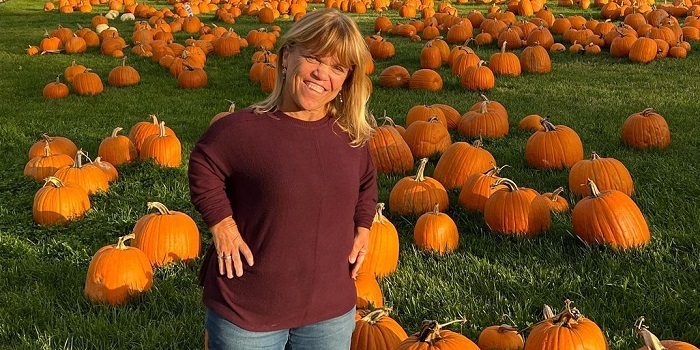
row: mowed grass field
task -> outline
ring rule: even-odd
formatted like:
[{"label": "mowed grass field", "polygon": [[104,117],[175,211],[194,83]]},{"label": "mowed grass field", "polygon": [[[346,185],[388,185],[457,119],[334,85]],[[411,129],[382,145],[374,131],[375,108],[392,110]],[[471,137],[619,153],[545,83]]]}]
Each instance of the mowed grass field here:
[{"label": "mowed grass field", "polygon": [[[116,88],[105,85],[108,73],[121,62],[94,49],[78,55],[56,54],[29,56],[24,51],[28,44],[38,45],[46,28],[88,26],[94,14],[107,12],[106,6],[96,6],[92,14],[44,12],[40,1],[13,0],[0,4],[0,224],[0,349],[202,349],[204,314],[197,274],[202,260],[189,265],[178,263],[156,270],[153,290],[120,307],[93,305],[84,297],[83,288],[90,257],[101,247],[116,243],[118,237],[130,233],[136,221],[147,213],[146,202],[155,200],[192,216],[199,225],[204,250],[211,242],[210,233],[189,201],[187,168],[188,154],[215,114],[227,109],[229,99],[242,108],[267,96],[248,77],[253,47],[243,48],[241,54],[228,58],[209,56],[205,69],[210,79],[206,87],[196,90],[178,89],[176,80],[154,61],[127,53],[127,63],[139,71],[142,81],[134,87]],[[492,153],[499,165],[509,164],[502,174],[522,186],[546,192],[568,184],[568,170],[544,171],[528,167],[523,152],[530,132],[517,129],[517,122],[529,113],[550,116],[553,122],[571,127],[580,135],[587,158],[593,150],[603,157],[613,157],[624,163],[634,179],[635,199],[651,230],[651,244],[638,250],[616,251],[606,247],[587,246],[573,233],[570,214],[553,215],[551,231],[529,240],[490,233],[481,215],[467,212],[457,205],[458,191],[450,192],[451,205],[447,212],[459,226],[460,244],[454,253],[442,256],[422,252],[413,245],[413,227],[417,218],[384,213],[397,227],[402,247],[397,271],[379,281],[386,304],[393,307],[392,315],[409,334],[417,331],[423,319],[449,320],[464,317],[468,322],[451,328],[475,341],[483,327],[499,323],[505,313],[523,329],[539,321],[544,303],[560,311],[566,298],[602,328],[612,349],[638,348],[643,344],[632,328],[636,317],[644,315],[652,331],[662,339],[679,339],[700,345],[700,252],[700,186],[698,182],[700,86],[700,58],[697,41],[686,59],[658,59],[645,65],[610,57],[606,51],[599,55],[552,54],[552,73],[496,78],[496,87],[486,94],[507,107],[511,127],[505,139],[484,139],[485,148]],[[85,217],[64,227],[38,227],[32,221],[32,201],[40,183],[22,175],[29,148],[43,134],[66,136],[94,157],[101,141],[118,125],[128,131],[135,123],[147,120],[148,114],[156,114],[174,130],[182,142],[183,164],[171,170],[141,161],[119,167],[120,177],[107,192],[91,197],[92,208]],[[377,75],[385,68],[398,63],[412,72],[419,68],[421,44],[386,33],[397,49],[394,58],[375,61],[374,90],[368,107],[379,117],[383,111],[403,125],[407,111],[414,105],[445,103],[464,113],[479,99],[475,93],[464,90],[446,66],[439,69],[445,88],[437,92],[380,88]],[[620,137],[623,121],[631,114],[653,106],[668,121],[673,136],[669,149],[640,151],[624,147]],[[105,83],[104,94],[85,98],[74,94],[57,101],[42,98],[42,89],[74,60],[96,71]],[[388,202],[389,192],[402,175],[380,175],[380,202]],[[242,36],[260,26],[256,18],[242,16],[231,27]],[[365,36],[372,34],[375,12],[354,16]],[[598,17],[598,10],[565,9],[551,4],[552,12]],[[128,43],[133,32],[133,22],[111,21]],[[474,49],[486,61],[497,49],[493,46]],[[462,15],[487,6],[467,4],[456,6]],[[204,22],[225,25],[208,15],[201,15]],[[427,175],[431,175],[438,158],[429,161]],[[293,22],[279,19],[283,33]],[[176,33],[176,40],[182,43],[191,35]],[[473,141],[452,132],[453,141]],[[573,206],[577,200],[568,191],[564,195]],[[390,11],[393,21],[407,22]],[[149,3],[160,9],[166,3]]]}]

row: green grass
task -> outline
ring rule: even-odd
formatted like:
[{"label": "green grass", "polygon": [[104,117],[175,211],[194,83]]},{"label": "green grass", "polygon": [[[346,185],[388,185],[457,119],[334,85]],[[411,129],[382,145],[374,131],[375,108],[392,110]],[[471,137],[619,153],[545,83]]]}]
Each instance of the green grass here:
[{"label": "green grass", "polygon": [[[41,1],[15,0],[0,4],[0,148],[2,152],[0,198],[0,349],[121,349],[202,348],[204,310],[196,278],[201,260],[190,266],[179,264],[156,270],[154,289],[123,307],[95,306],[83,297],[84,279],[92,253],[130,232],[137,219],[146,213],[146,202],[156,200],[193,216],[200,226],[204,248],[211,242],[209,233],[189,201],[186,172],[187,156],[213,115],[228,108],[227,98],[245,107],[266,96],[247,79],[252,47],[231,58],[210,57],[206,64],[210,85],[195,91],[178,90],[176,80],[151,60],[134,56],[126,61],[141,73],[141,84],[121,89],[106,86],[104,94],[93,97],[70,96],[54,102],[43,98],[40,90],[74,60],[95,70],[105,82],[109,71],[120,62],[93,49],[82,55],[27,56],[23,50],[29,44],[38,45],[44,30],[63,24],[75,30],[77,23],[88,25],[93,14],[43,13]],[[700,344],[700,278],[698,272],[700,219],[698,174],[698,127],[700,55],[693,50],[685,60],[664,59],[641,65],[610,57],[607,53],[592,57],[564,53],[553,55],[553,73],[498,79],[489,97],[504,104],[510,113],[511,132],[505,139],[485,139],[485,146],[500,164],[511,164],[502,174],[542,193],[567,184],[567,171],[542,171],[529,168],[524,161],[524,146],[529,134],[514,127],[521,117],[534,113],[551,116],[555,124],[567,124],[579,133],[587,154],[594,150],[604,157],[615,157],[627,166],[635,182],[635,199],[652,229],[652,243],[640,250],[625,252],[584,245],[572,232],[570,215],[554,215],[552,231],[532,240],[500,236],[489,232],[480,215],[467,213],[456,205],[457,192],[452,192],[449,214],[460,226],[460,244],[456,252],[443,257],[416,251],[412,242],[413,217],[388,216],[400,231],[401,253],[398,271],[380,281],[386,302],[394,308],[393,315],[409,333],[416,332],[422,319],[448,320],[463,316],[469,321],[462,327],[452,327],[475,341],[482,328],[497,323],[505,312],[522,327],[538,322],[543,303],[561,309],[564,298],[573,299],[582,312],[600,325],[614,349],[637,348],[642,344],[631,328],[637,316],[645,315],[653,331],[663,339],[674,338]],[[21,176],[29,147],[41,133],[66,136],[94,156],[101,140],[116,126],[129,128],[152,113],[158,114],[181,137],[184,163],[177,169],[163,169],[144,161],[120,167],[120,178],[107,193],[91,197],[93,207],[86,217],[65,227],[38,227],[32,223],[32,197],[41,184]],[[445,85],[440,93],[383,89],[376,84],[380,70],[397,63],[416,71],[421,44],[387,34],[398,50],[396,57],[376,62],[371,110],[386,112],[402,123],[409,108],[416,104],[446,103],[463,112],[477,100],[475,94],[463,90],[447,68],[440,69]],[[620,128],[627,115],[652,106],[668,119],[672,132],[671,148],[639,152],[621,145]],[[400,177],[380,175],[380,201],[387,202],[390,189]],[[252,18],[239,18],[233,28],[241,35],[261,26]],[[365,36],[372,33],[373,14],[355,16]],[[128,41],[133,23],[113,22]],[[475,49],[486,60],[496,47]],[[461,13],[482,6],[458,5]],[[554,6],[554,13],[579,13]],[[188,36],[179,32],[175,37],[181,42]],[[454,141],[465,141],[464,137],[453,134]],[[291,24],[281,20],[283,31]],[[596,16],[594,9],[583,14]],[[104,5],[94,11],[105,13]],[[207,24],[213,16],[204,15]],[[433,159],[427,173],[432,174]]]}]

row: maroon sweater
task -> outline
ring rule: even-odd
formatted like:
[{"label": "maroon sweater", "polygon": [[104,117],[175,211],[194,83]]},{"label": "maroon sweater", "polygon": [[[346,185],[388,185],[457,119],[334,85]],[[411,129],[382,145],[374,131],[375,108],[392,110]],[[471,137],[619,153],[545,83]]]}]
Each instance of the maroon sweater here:
[{"label": "maroon sweater", "polygon": [[251,249],[255,261],[252,267],[244,263],[243,277],[230,279],[219,274],[215,248],[210,246],[203,263],[199,282],[204,286],[203,300],[205,305],[224,318],[242,328],[253,331],[269,331],[297,327],[342,315],[351,309],[357,300],[348,260],[356,227],[371,228],[377,197],[376,171],[367,146],[354,148],[349,145],[350,138],[328,117],[318,121],[307,122],[290,117],[281,112],[257,114],[246,108],[223,118],[210,127],[194,147],[189,161],[189,182],[192,202],[210,228],[229,215],[233,217],[242,236]]}]

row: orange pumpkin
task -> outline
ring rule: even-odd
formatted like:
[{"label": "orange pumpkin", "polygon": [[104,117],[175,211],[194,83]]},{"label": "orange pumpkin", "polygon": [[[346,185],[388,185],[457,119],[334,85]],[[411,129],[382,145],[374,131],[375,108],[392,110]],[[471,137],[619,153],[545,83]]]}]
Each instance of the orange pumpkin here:
[{"label": "orange pumpkin", "polygon": [[375,128],[375,132],[369,142],[369,147],[371,155],[378,172],[390,174],[391,173],[404,173],[413,169],[414,163],[414,159],[410,148],[398,130],[393,123],[393,120],[385,115],[384,120],[390,124],[381,126]]},{"label": "orange pumpkin", "polygon": [[391,222],[382,214],[385,204],[379,202],[376,207],[376,211],[370,231],[370,242],[368,251],[361,269],[368,271],[377,277],[383,277],[395,271],[398,264],[399,252],[399,238],[397,230]]},{"label": "orange pumpkin", "polygon": [[119,135],[117,134],[124,128],[118,127],[112,130],[113,131],[110,137],[103,139],[99,146],[98,153],[99,157],[114,165],[120,165],[124,163],[128,163],[138,158],[138,152],[135,145],[127,136]]},{"label": "orange pumpkin", "polygon": [[649,331],[647,326],[643,324],[644,320],[644,316],[641,316],[635,323],[635,329],[639,336],[643,338],[646,345],[637,349],[640,350],[699,350],[698,347],[686,342],[673,340],[659,340],[658,337]]},{"label": "orange pumpkin", "polygon": [[173,262],[181,261],[190,262],[199,256],[200,248],[200,237],[198,229],[193,219],[186,214],[169,209],[160,202],[147,202],[148,210],[155,208],[159,212],[145,215],[138,220],[133,230],[134,237],[133,246],[139,248],[145,253],[152,265],[157,266],[163,266]]},{"label": "orange pumpkin", "polygon": [[650,241],[650,233],[646,221],[639,208],[629,196],[617,190],[609,190],[599,191],[595,183],[589,179],[587,185],[591,194],[577,203],[572,212],[572,224],[575,234],[589,244],[607,244],[615,248],[633,248],[645,245]]},{"label": "orange pumpkin", "polygon": [[479,350],[478,346],[466,337],[460,334],[444,328],[453,323],[460,322],[464,323],[466,320],[458,320],[440,324],[436,321],[432,320],[426,320],[422,322],[420,331],[410,336],[399,345],[395,350]]},{"label": "orange pumpkin", "polygon": [[87,298],[92,302],[119,305],[127,303],[130,298],[151,289],[153,282],[153,270],[145,254],[140,250],[134,247],[130,247],[123,244],[128,240],[134,238],[133,233],[119,238],[117,244],[103,247],[94,254],[89,265],[85,283],[84,292]]},{"label": "orange pumpkin", "polygon": [[524,340],[522,335],[517,328],[506,324],[500,325],[493,325],[486,328],[480,333],[477,344],[481,350],[522,350],[524,347]]},{"label": "orange pumpkin", "polygon": [[61,77],[57,76],[55,81],[50,83],[46,84],[41,94],[46,98],[51,99],[59,99],[68,96],[69,92],[68,86],[60,82],[60,78]]},{"label": "orange pumpkin", "polygon": [[436,252],[440,255],[454,251],[458,245],[459,241],[459,236],[457,227],[455,223],[447,214],[440,212],[439,204],[435,204],[433,211],[422,214],[418,219],[414,228],[414,239],[416,246],[423,250]]},{"label": "orange pumpkin", "polygon": [[486,201],[495,192],[502,188],[505,188],[505,185],[490,186],[500,178],[498,175],[502,169],[508,165],[501,166],[500,168],[494,165],[491,169],[483,173],[478,173],[470,175],[464,183],[460,192],[458,201],[460,206],[468,210],[481,212],[483,213]]},{"label": "orange pumpkin", "polygon": [[607,350],[608,345],[604,335],[600,328],[591,320],[585,317],[575,308],[571,308],[572,301],[566,300],[566,307],[561,313],[557,315],[540,322],[533,326],[527,339],[524,350],[538,350],[556,348],[576,349]]},{"label": "orange pumpkin", "polygon": [[447,192],[441,183],[431,177],[423,176],[428,159],[423,157],[420,162],[416,175],[404,177],[395,184],[390,193],[389,198],[389,206],[390,212],[403,215],[414,214],[421,214],[430,211],[434,208],[435,203],[438,203],[443,210],[447,210],[449,203]]},{"label": "orange pumpkin", "polygon": [[561,213],[569,211],[569,205],[567,200],[560,195],[564,191],[564,187],[559,187],[552,192],[548,192],[541,195],[545,201],[552,212]]},{"label": "orange pumpkin", "polygon": [[383,307],[383,296],[379,285],[374,275],[368,271],[360,270],[354,282],[355,284],[357,296],[356,307],[359,309],[366,309],[379,308]]},{"label": "orange pumpkin", "polygon": [[64,184],[60,179],[50,176],[45,179],[44,184],[35,194],[33,202],[33,218],[34,222],[40,225],[67,224],[69,221],[82,218],[86,212],[90,209],[90,203],[88,195],[84,189],[76,184]]},{"label": "orange pumpkin", "polygon": [[38,181],[42,181],[46,178],[55,174],[57,170],[73,164],[73,158],[65,154],[52,152],[49,141],[44,141],[43,154],[30,159],[25,166],[23,173],[25,175],[33,178]]},{"label": "orange pumpkin", "polygon": [[458,130],[460,134],[469,137],[504,137],[509,132],[509,123],[507,114],[504,114],[497,110],[488,108],[489,104],[488,101],[483,101],[478,111],[470,110],[463,115],[458,126]]},{"label": "orange pumpkin", "polygon": [[98,156],[91,162],[84,166],[93,166],[99,169],[104,172],[107,178],[108,182],[112,182],[117,180],[119,175],[117,170],[114,165],[108,162],[103,160]]},{"label": "orange pumpkin", "polygon": [[527,237],[535,236],[544,231],[548,230],[551,224],[550,217],[550,210],[544,202],[534,200],[538,195],[537,191],[527,188],[517,186],[512,180],[505,178],[500,178],[494,182],[491,186],[505,185],[506,187],[495,192],[487,199],[484,208],[484,216],[486,224],[492,232],[526,236]]},{"label": "orange pumpkin", "polygon": [[181,164],[182,152],[181,143],[175,134],[168,132],[165,126],[165,122],[161,121],[159,125],[159,133],[150,135],[145,138],[141,147],[139,154],[139,159],[149,159],[153,158],[155,162],[159,165],[167,167],[177,167]]},{"label": "orange pumpkin", "polygon": [[411,76],[407,69],[399,65],[393,65],[384,69],[380,74],[379,78],[379,82],[380,86],[387,87],[408,87],[410,78]]},{"label": "orange pumpkin", "polygon": [[[132,141],[138,150],[140,151],[143,143],[146,138],[151,135],[159,133],[160,129],[158,118],[154,113],[148,116],[153,120],[150,122],[146,122],[144,121],[136,123],[131,129],[128,136]],[[173,130],[166,126],[166,134],[174,134]]]},{"label": "orange pumpkin", "polygon": [[404,329],[393,319],[389,315],[391,309],[380,308],[373,311],[365,310],[358,310],[356,313],[356,319],[355,328],[352,334],[351,346],[350,350],[374,349],[379,350],[393,350],[404,340],[408,337]]},{"label": "orange pumpkin", "polygon": [[634,191],[634,185],[630,174],[626,167],[619,160],[612,158],[602,158],[595,152],[593,152],[590,160],[585,159],[578,162],[573,165],[569,173],[569,190],[576,195],[582,196],[586,196],[590,195],[586,180],[590,179],[595,182],[599,190],[605,190],[612,189],[620,191],[632,197]]},{"label": "orange pumpkin", "polygon": [[491,153],[482,148],[482,142],[478,140],[471,145],[465,142],[455,142],[447,148],[438,161],[434,171],[433,177],[441,183],[446,189],[462,188],[468,177],[474,174],[483,172],[494,167],[497,163]]},{"label": "orange pumpkin", "polygon": [[63,167],[55,172],[54,176],[58,178],[63,182],[67,184],[75,184],[81,187],[90,195],[108,190],[109,186],[107,178],[103,171],[94,167],[83,166],[82,161],[82,157],[87,155],[81,150],[79,150],[76,155],[72,165]]},{"label": "orange pumpkin", "polygon": [[423,158],[430,157],[436,154],[444,152],[452,143],[449,132],[445,125],[435,116],[431,116],[427,121],[416,121],[408,125],[404,138],[415,158]]},{"label": "orange pumpkin", "polygon": [[638,149],[659,148],[667,148],[670,144],[671,135],[669,127],[664,117],[659,114],[652,108],[647,108],[641,112],[630,115],[625,121],[622,128],[622,137],[623,143],[630,147]]},{"label": "orange pumpkin", "polygon": [[539,169],[561,169],[572,166],[577,162],[583,159],[583,145],[577,133],[569,127],[562,125],[554,125],[546,119],[542,121],[543,130],[537,131],[531,135],[526,144],[525,149],[525,157],[528,164],[533,167]]}]

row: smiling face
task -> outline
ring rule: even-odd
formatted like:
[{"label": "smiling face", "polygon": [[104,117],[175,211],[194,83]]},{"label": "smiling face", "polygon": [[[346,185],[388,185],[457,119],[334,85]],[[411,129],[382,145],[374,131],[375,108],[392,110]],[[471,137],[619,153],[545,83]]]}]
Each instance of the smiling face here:
[{"label": "smiling face", "polygon": [[349,68],[341,64],[335,56],[320,57],[311,53],[300,45],[293,45],[285,50],[282,56],[282,63],[287,69],[279,109],[292,117],[303,120],[320,120],[326,115],[327,104],[332,102],[341,90],[344,82],[351,72]]}]

